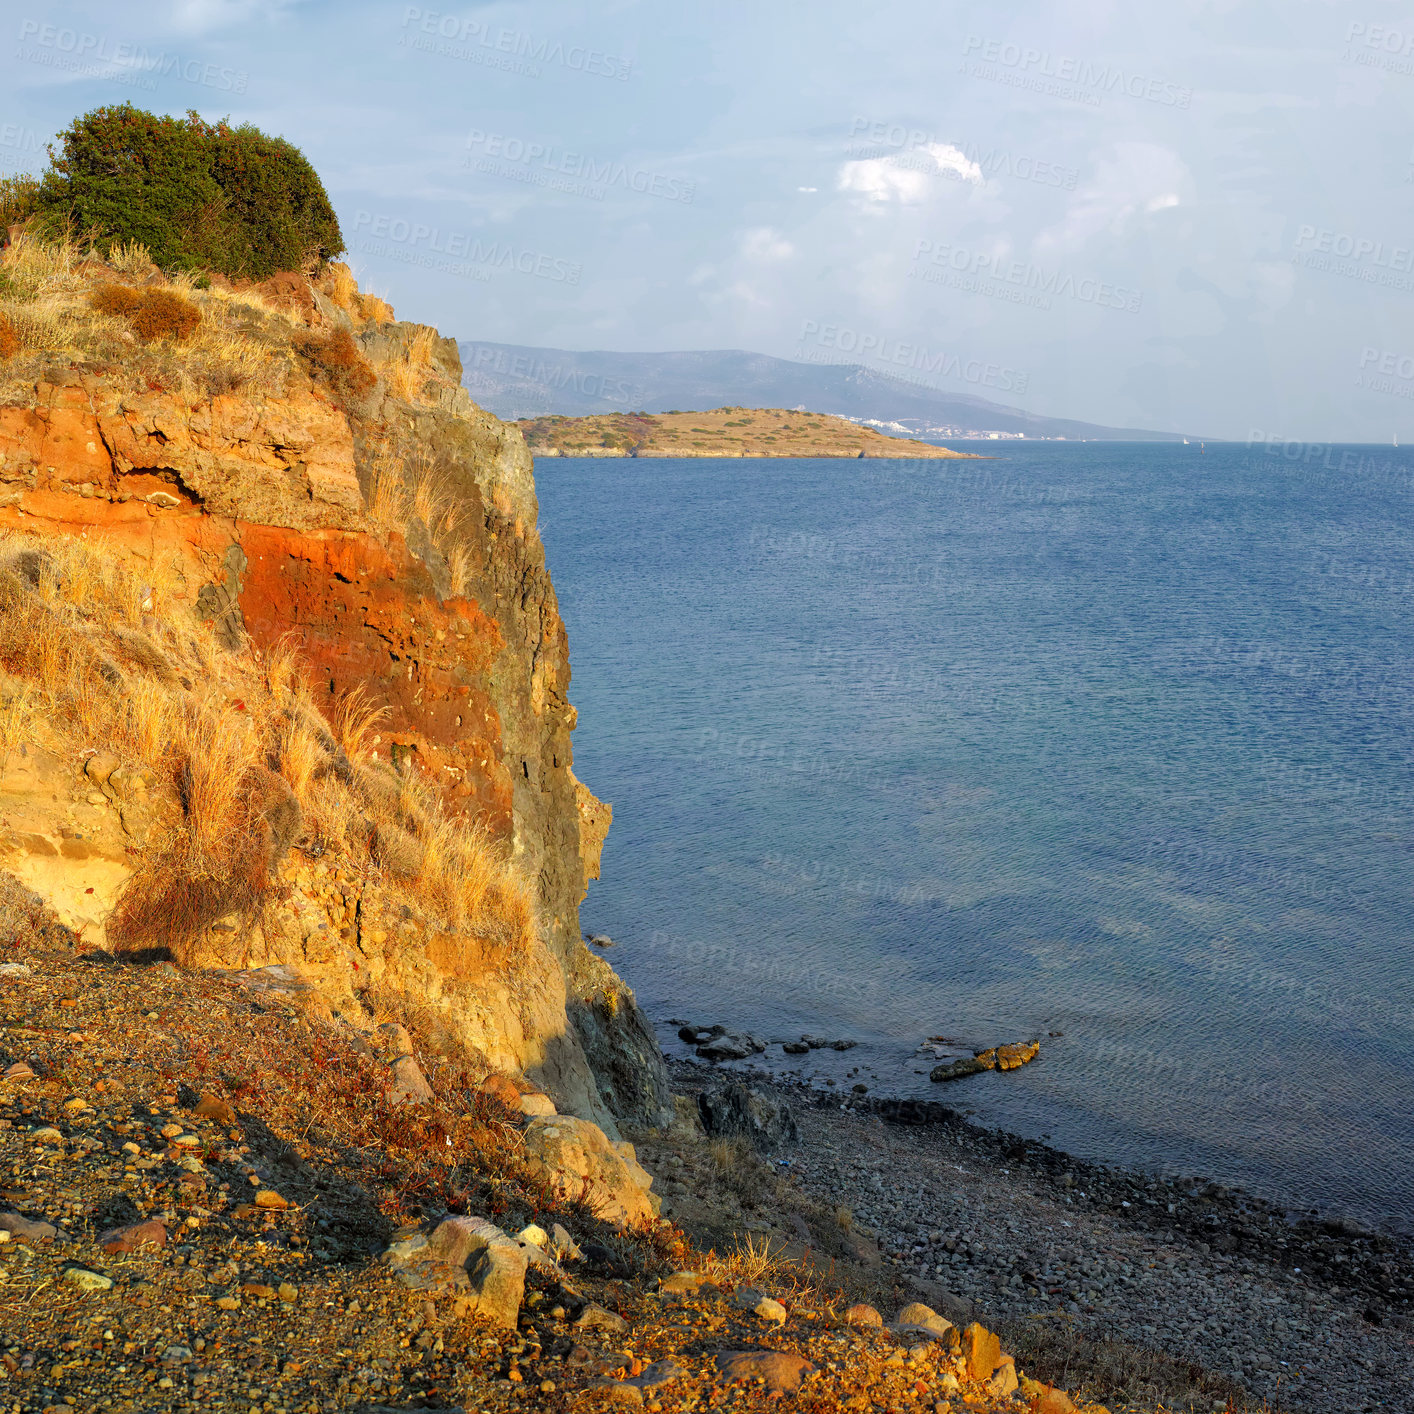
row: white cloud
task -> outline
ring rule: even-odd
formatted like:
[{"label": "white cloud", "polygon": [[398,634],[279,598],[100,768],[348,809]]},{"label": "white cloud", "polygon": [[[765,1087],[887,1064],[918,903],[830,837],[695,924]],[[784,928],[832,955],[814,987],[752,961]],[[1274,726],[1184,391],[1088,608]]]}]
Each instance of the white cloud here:
[{"label": "white cloud", "polygon": [[919,204],[932,192],[940,179],[980,186],[985,185],[980,166],[954,145],[934,142],[882,157],[850,161],[843,164],[837,178],[837,189],[859,195],[871,202],[898,202],[902,204]]},{"label": "white cloud", "polygon": [[770,227],[760,227],[747,230],[742,237],[740,245],[742,255],[749,261],[759,264],[778,263],[791,257],[795,252],[795,248],[781,233]]}]

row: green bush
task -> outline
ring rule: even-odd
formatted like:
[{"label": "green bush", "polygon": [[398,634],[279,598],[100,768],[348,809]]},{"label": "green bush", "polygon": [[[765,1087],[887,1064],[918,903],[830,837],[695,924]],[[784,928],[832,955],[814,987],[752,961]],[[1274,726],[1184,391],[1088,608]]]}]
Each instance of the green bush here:
[{"label": "green bush", "polygon": [[230,276],[262,280],[281,270],[298,270],[333,257],[345,248],[336,216],[316,172],[294,145],[247,125],[209,124],[192,111],[183,119],[154,115],[127,104],[99,108],[75,120],[62,134],[41,184],[37,202],[45,218],[69,224],[78,236],[92,236],[102,254],[118,243],[138,242],[147,247],[155,263],[164,269],[215,270]]}]

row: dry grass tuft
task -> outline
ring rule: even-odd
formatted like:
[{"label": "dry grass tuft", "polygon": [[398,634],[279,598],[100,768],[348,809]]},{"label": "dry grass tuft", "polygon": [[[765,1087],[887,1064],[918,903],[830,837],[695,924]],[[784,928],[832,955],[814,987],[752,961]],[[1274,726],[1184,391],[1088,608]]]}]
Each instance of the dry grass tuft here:
[{"label": "dry grass tuft", "polygon": [[337,306],[349,312],[355,312],[358,293],[357,283],[349,267],[344,262],[332,262],[328,268],[328,292],[330,297]]},{"label": "dry grass tuft", "polygon": [[376,295],[366,294],[361,297],[361,309],[365,318],[379,324],[394,322],[396,317],[392,305]]},{"label": "dry grass tuft", "polygon": [[8,316],[0,312],[0,359],[7,359],[18,353],[23,346],[20,336]]}]

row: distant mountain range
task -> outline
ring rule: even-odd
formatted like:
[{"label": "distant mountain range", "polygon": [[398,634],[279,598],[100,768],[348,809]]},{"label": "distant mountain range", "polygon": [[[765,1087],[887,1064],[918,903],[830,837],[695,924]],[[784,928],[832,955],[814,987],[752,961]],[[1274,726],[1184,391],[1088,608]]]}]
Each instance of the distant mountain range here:
[{"label": "distant mountain range", "polygon": [[1039,416],[976,396],[946,391],[885,374],[859,364],[797,362],[738,350],[650,353],[566,350],[466,340],[459,344],[466,387],[476,402],[503,420],[558,414],[575,416],[626,411],[698,411],[727,406],[795,408],[867,421],[885,431],[931,440],[984,434],[1071,439],[1179,441],[1180,435]]}]

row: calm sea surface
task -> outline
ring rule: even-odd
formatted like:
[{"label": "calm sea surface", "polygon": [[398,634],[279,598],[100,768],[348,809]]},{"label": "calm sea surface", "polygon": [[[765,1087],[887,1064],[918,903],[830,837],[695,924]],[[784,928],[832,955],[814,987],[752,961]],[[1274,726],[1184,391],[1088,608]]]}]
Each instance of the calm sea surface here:
[{"label": "calm sea surface", "polygon": [[[780,1038],[811,1031],[851,1037],[874,1089],[948,1099],[992,1122],[1086,1156],[1234,1181],[1272,1197],[1414,1229],[1414,454],[1380,447],[1318,449],[1305,461],[1244,447],[1005,443],[988,462],[543,459],[537,466],[542,531],[571,642],[577,773],[616,810],[602,871],[582,911],[586,926],[616,938],[613,960],[655,1020],[721,1021]],[[1042,1059],[1020,1072],[932,1086],[914,1048],[934,1034],[977,1045],[1041,1035]]]}]

